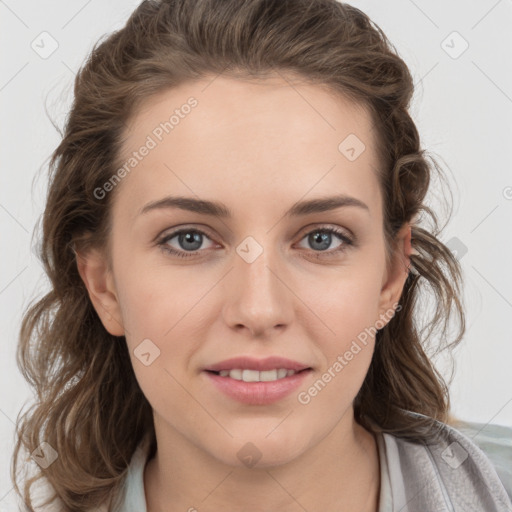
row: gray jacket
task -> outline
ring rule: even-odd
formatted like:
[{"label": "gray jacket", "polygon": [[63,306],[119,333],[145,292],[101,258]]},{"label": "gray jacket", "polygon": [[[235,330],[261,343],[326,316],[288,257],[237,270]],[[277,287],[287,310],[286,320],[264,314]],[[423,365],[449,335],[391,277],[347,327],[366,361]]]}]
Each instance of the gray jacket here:
[{"label": "gray jacket", "polygon": [[[381,463],[381,488],[379,512],[512,512],[512,429],[493,425],[486,426],[473,423],[461,423],[458,431],[447,425],[441,424],[441,436],[433,443],[415,443],[387,434],[377,436]],[[485,455],[481,448],[486,450]]]}]

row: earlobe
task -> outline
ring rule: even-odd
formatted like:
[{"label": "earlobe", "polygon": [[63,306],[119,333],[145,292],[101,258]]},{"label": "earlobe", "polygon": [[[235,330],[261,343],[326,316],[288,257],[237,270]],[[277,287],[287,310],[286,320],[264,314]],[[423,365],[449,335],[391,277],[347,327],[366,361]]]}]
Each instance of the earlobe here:
[{"label": "earlobe", "polygon": [[399,302],[406,280],[409,274],[410,256],[413,252],[411,244],[411,225],[407,222],[399,231],[396,236],[396,248],[390,268],[387,274],[387,278],[383,284],[381,291],[380,302],[380,316],[389,316],[390,311],[395,309],[395,305]]},{"label": "earlobe", "polygon": [[102,323],[107,331],[114,336],[123,336],[125,333],[119,304],[114,281],[112,274],[108,267],[107,261],[107,257],[97,249],[89,249],[86,253],[82,253],[75,251],[78,271],[87,289],[91,301]]}]

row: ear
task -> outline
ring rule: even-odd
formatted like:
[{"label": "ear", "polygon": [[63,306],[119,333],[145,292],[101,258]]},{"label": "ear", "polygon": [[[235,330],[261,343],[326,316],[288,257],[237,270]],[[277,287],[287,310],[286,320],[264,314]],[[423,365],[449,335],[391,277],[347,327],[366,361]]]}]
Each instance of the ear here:
[{"label": "ear", "polygon": [[108,332],[115,336],[123,336],[125,332],[122,320],[121,312],[114,281],[112,273],[108,267],[107,256],[96,249],[88,249],[86,253],[75,252],[78,270],[81,277],[87,289],[90,299],[103,325]]},{"label": "ear", "polygon": [[388,313],[392,310],[395,310],[395,304],[397,304],[400,298],[407,278],[409,274],[410,256],[413,252],[411,244],[411,225],[407,222],[398,232],[395,237],[395,250],[393,254],[392,259],[383,279],[379,304],[380,315],[381,319],[386,317],[386,323],[393,317]]}]

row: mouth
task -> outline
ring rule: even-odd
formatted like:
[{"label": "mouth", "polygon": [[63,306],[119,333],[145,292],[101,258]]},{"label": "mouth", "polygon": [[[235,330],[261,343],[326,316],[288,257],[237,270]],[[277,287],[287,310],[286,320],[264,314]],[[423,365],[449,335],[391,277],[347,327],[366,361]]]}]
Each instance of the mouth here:
[{"label": "mouth", "polygon": [[224,396],[239,403],[252,406],[263,406],[285,401],[298,392],[298,387],[302,386],[313,372],[311,367],[301,369],[277,368],[265,370],[256,370],[248,368],[237,368],[218,370],[205,369],[202,373],[206,378],[206,385],[211,385]]}]

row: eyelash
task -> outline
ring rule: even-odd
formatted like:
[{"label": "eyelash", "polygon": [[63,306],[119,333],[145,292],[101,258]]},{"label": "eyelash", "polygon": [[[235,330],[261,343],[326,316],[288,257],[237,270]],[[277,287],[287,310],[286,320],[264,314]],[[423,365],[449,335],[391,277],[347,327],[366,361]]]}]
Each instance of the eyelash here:
[{"label": "eyelash", "polygon": [[[312,250],[316,259],[321,259],[326,257],[335,256],[344,252],[349,248],[356,245],[355,240],[350,238],[343,232],[337,228],[329,227],[319,227],[308,232],[299,240],[301,241],[309,235],[313,233],[326,233],[336,235],[343,243],[336,249],[328,251],[316,251]],[[182,233],[198,233],[210,239],[207,233],[199,229],[193,228],[184,228],[166,235],[159,240],[157,244],[165,253],[182,258],[188,258],[196,256],[202,250],[194,251],[179,251],[166,244],[173,238]]]}]

